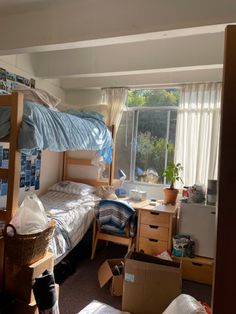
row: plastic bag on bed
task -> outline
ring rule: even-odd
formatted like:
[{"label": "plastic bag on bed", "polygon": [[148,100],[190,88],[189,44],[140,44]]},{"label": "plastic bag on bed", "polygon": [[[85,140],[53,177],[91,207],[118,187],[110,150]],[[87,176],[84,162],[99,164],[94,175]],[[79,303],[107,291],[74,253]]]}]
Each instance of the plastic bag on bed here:
[{"label": "plastic bag on bed", "polygon": [[14,225],[18,234],[31,234],[40,232],[46,229],[48,225],[48,219],[43,205],[39,198],[38,198],[36,194],[32,193],[28,193],[25,197],[21,205],[17,210],[16,213],[10,222],[10,224]]}]

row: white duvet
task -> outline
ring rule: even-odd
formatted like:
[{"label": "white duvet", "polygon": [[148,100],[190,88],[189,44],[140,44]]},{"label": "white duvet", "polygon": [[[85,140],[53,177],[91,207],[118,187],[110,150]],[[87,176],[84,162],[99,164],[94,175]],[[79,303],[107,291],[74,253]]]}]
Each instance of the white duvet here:
[{"label": "white duvet", "polygon": [[71,249],[75,247],[83,237],[87,231],[93,219],[94,215],[94,211],[95,201],[98,199],[93,194],[89,194],[81,197],[77,195],[60,192],[50,191],[40,197],[47,213],[52,219],[56,220],[57,224],[53,237],[50,243],[49,250],[53,252],[56,264],[64,257],[68,254]]}]

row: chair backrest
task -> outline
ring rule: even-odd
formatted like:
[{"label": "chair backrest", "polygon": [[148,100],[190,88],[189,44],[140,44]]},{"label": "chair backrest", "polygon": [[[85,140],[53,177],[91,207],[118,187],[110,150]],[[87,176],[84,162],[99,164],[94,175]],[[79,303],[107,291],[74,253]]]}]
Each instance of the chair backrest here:
[{"label": "chair backrest", "polygon": [[96,218],[98,225],[98,229],[107,229],[108,231],[126,234],[128,236],[132,236],[132,232],[130,227],[135,228],[134,224],[135,210],[127,203],[121,201],[113,200],[101,200],[96,207]]}]

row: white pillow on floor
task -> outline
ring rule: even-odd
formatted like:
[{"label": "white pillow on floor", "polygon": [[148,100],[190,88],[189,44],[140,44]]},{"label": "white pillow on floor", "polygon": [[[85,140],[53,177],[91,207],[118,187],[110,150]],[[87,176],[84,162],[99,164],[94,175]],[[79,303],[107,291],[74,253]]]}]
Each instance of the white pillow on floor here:
[{"label": "white pillow on floor", "polygon": [[79,312],[76,314],[129,314],[131,313],[121,311],[110,306],[95,300],[94,300],[90,303],[83,309]]},{"label": "white pillow on floor", "polygon": [[170,304],[162,314],[207,314],[206,310],[204,308],[201,303],[191,296],[186,294],[181,294],[170,303]]}]

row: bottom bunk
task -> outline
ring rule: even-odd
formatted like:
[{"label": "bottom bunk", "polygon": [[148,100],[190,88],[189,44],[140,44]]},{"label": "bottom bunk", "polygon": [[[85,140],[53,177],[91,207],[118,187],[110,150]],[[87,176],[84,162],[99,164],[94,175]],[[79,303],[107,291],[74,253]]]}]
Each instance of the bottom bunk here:
[{"label": "bottom bunk", "polygon": [[65,182],[60,182],[51,187],[45,194],[40,197],[48,216],[49,217],[57,222],[53,237],[50,242],[49,249],[54,255],[54,264],[57,264],[79,243],[86,233],[91,225],[94,217],[94,207],[99,198],[94,194],[95,188],[86,184],[64,181]]}]

